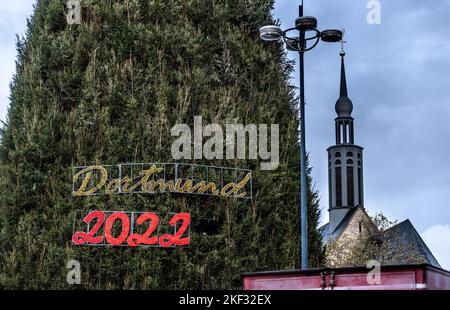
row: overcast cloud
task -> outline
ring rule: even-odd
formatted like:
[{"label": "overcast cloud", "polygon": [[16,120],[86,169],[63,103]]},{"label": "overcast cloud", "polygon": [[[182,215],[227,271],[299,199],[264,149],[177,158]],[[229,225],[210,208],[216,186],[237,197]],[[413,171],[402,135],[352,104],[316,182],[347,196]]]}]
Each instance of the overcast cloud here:
[{"label": "overcast cloud", "polygon": [[[369,25],[366,21],[368,0],[305,0],[305,15],[312,15],[318,18],[320,29],[342,27],[346,28],[346,60],[349,95],[353,102],[356,128],[356,142],[365,148],[365,205],[371,214],[383,211],[389,218],[403,220],[409,217],[443,267],[450,269],[450,159],[450,17],[450,0],[425,1],[413,0],[381,0],[382,14],[380,25]],[[322,43],[306,55],[307,142],[316,188],[321,192],[323,213],[322,222],[328,222],[327,207],[328,202],[326,149],[334,143],[334,105],[338,96],[339,80],[339,45]],[[5,120],[9,98],[9,85],[15,66],[15,33],[24,33],[27,18],[32,12],[33,0],[15,1],[1,1],[0,6],[0,67],[0,120]],[[292,27],[297,14],[298,1],[288,0],[277,0],[274,15],[282,21],[284,27]],[[293,84],[298,85],[298,77],[293,75]]]},{"label": "overcast cloud", "polygon": [[[411,0],[380,0],[382,12],[380,25],[368,25],[367,20],[367,0],[305,0],[305,15],[317,16],[320,29],[340,27],[346,28],[346,62],[349,96],[353,100],[356,129],[356,142],[365,148],[365,206],[372,215],[381,211],[391,219],[403,220],[409,218],[424,238],[443,266],[450,270],[450,213],[449,209],[450,193],[450,73],[450,0],[427,1]],[[334,143],[334,106],[339,90],[339,45],[322,44],[306,55],[307,142],[311,162],[314,168],[314,179],[322,197],[321,205],[324,211],[323,222],[328,221],[327,210],[328,197],[326,148]],[[284,27],[292,27],[298,13],[296,7],[300,1],[277,0],[274,16],[280,19]],[[293,80],[298,86],[298,79],[296,75]]]}]

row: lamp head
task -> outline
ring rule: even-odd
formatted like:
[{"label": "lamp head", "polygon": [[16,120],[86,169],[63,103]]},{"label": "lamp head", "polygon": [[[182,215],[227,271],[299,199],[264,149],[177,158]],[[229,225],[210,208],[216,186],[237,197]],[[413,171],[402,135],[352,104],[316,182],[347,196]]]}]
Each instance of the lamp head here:
[{"label": "lamp head", "polygon": [[332,43],[334,43],[342,41],[343,38],[343,34],[341,30],[333,29],[328,29],[321,32],[321,37],[322,41]]},{"label": "lamp head", "polygon": [[260,28],[260,39],[267,42],[276,42],[280,41],[283,35],[283,32],[279,26],[271,25],[267,25],[269,26],[264,26]]},{"label": "lamp head", "polygon": [[313,30],[317,28],[317,20],[315,17],[309,16],[304,16],[296,19],[295,28],[300,31],[306,31]]}]

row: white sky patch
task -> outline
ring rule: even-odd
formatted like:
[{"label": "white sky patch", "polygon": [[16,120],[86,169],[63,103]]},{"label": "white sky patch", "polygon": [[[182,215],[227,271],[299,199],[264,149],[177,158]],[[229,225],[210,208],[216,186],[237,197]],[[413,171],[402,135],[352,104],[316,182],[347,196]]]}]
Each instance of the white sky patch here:
[{"label": "white sky patch", "polygon": [[423,239],[433,254],[440,264],[443,269],[450,270],[450,225],[433,225],[424,231],[421,235]]}]

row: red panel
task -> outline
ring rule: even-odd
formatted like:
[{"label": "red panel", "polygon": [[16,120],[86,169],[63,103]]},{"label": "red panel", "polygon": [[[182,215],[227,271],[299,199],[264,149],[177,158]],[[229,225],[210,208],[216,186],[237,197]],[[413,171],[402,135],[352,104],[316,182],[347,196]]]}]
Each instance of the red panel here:
[{"label": "red panel", "polygon": [[253,290],[290,290],[321,289],[320,285],[321,277],[319,276],[313,276],[305,277],[296,275],[282,276],[278,276],[274,276],[256,277],[248,277],[244,283],[247,283],[247,287],[244,289]]},{"label": "red panel", "polygon": [[[370,285],[367,280],[368,271],[360,268],[344,268],[331,270],[335,274],[332,276],[329,269],[316,270],[305,272],[300,271],[288,273],[282,271],[278,273],[249,274],[244,276],[244,290],[318,290],[323,289],[321,286],[322,279],[321,272],[326,272],[326,277],[325,281],[326,285],[325,289],[344,290],[412,290],[443,289],[450,290],[450,272],[425,265],[411,265],[407,266],[387,266],[381,269],[381,284]],[[334,279],[334,287],[330,286]]]},{"label": "red panel", "polygon": [[432,290],[450,290],[450,278],[448,274],[449,273],[445,273],[438,270],[428,270],[425,272],[427,289]]},{"label": "red panel", "polygon": [[367,282],[367,273],[360,273],[340,274],[335,276],[336,282],[336,287],[333,289],[374,290],[398,289],[405,290],[413,290],[416,288],[415,273],[414,271],[403,271],[401,272],[381,272],[381,278],[380,276],[381,283],[372,285]]}]

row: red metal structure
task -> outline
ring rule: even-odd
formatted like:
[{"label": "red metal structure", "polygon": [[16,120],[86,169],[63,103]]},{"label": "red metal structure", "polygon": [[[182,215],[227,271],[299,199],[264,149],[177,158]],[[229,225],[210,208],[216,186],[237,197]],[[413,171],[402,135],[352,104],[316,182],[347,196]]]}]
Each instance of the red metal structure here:
[{"label": "red metal structure", "polygon": [[244,290],[450,290],[450,272],[427,264],[419,264],[417,265],[399,265],[381,266],[380,273],[380,284],[369,284],[368,277],[369,269],[362,267],[336,268],[330,268],[303,270],[260,272],[258,273],[246,273],[242,274],[244,286]]}]

